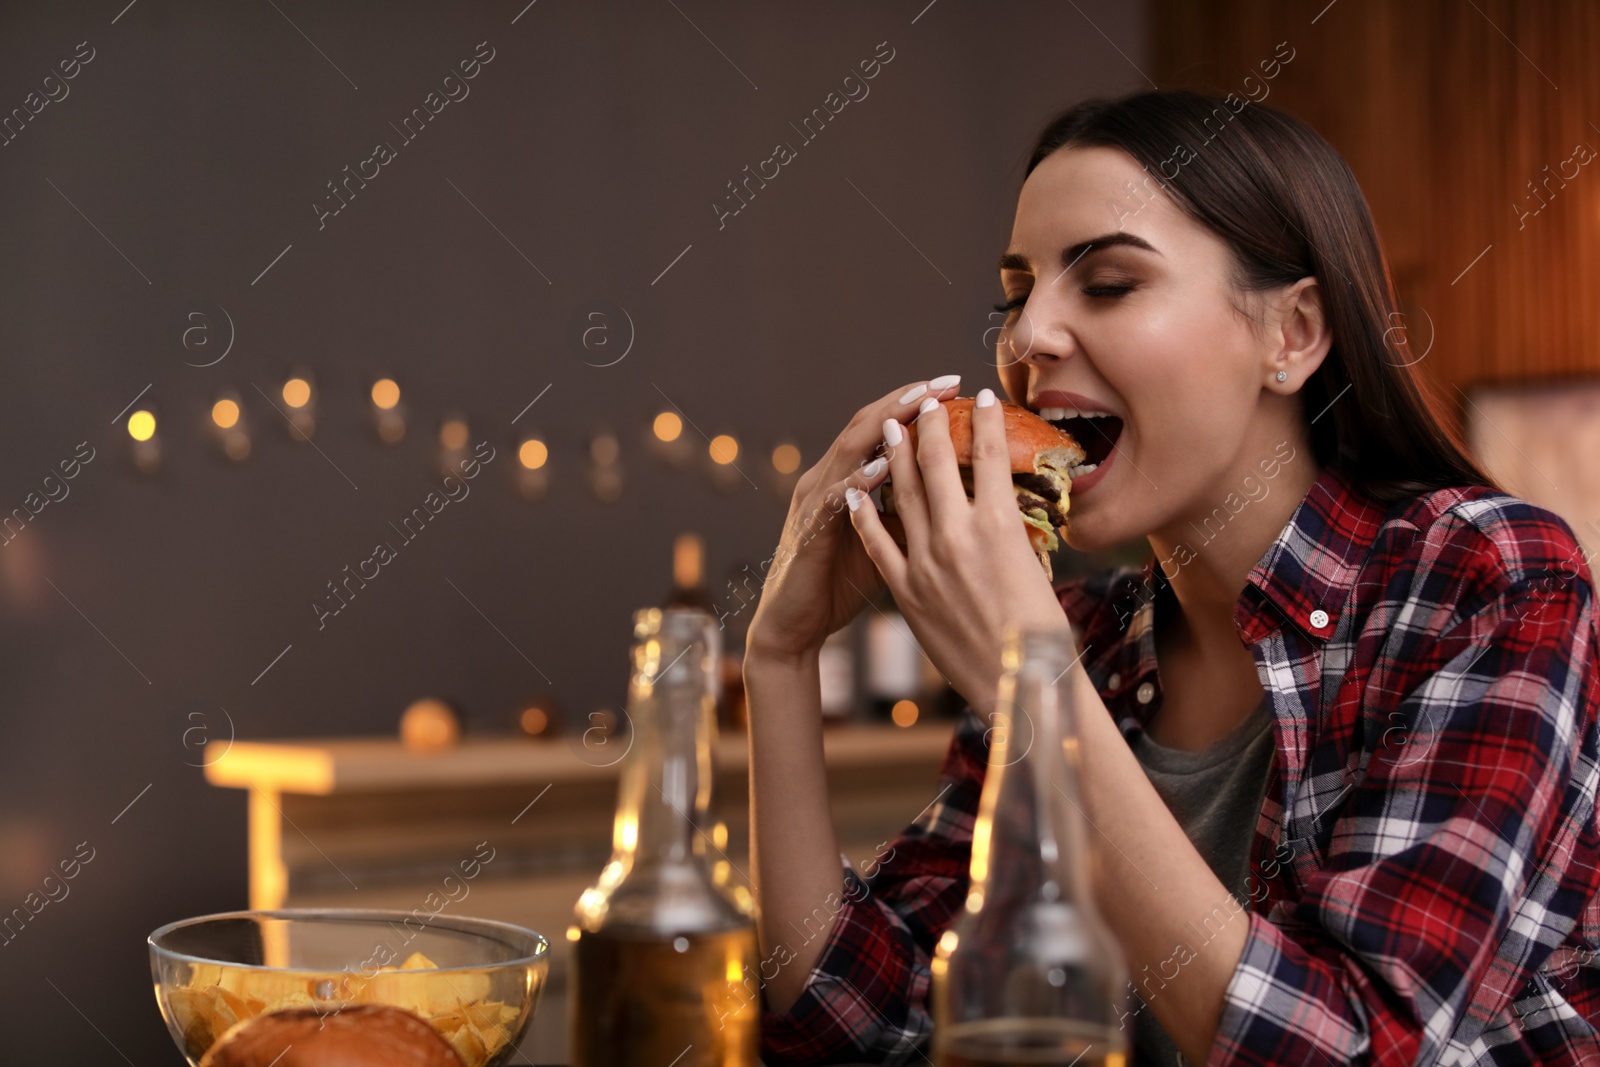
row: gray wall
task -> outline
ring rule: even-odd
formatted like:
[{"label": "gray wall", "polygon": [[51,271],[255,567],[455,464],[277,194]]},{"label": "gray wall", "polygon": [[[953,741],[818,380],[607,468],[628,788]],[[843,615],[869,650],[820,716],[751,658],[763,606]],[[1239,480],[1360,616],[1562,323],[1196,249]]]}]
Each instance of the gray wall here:
[{"label": "gray wall", "polygon": [[[704,531],[713,578],[771,551],[785,506],[763,477],[765,450],[791,435],[813,459],[857,406],[903,381],[959,369],[975,385],[991,378],[979,343],[1030,137],[1052,110],[1085,96],[1143,86],[1145,4],[1124,2],[747,5],[700,0],[622,5],[550,0],[475,5],[248,3],[8,4],[0,15],[0,114],[62,90],[0,150],[0,515],[57,494],[0,553],[0,913],[19,906],[82,841],[95,851],[68,888],[0,949],[5,1062],[178,1062],[150,995],[143,937],[161,922],[245,904],[245,798],[205,786],[184,731],[230,714],[242,739],[389,732],[407,701],[429,692],[459,699],[473,731],[502,731],[518,701],[548,689],[578,713],[621,699],[628,611],[665,593],[672,534]],[[442,413],[458,407],[499,456],[350,606],[319,631],[311,603],[436,485],[434,434]],[[665,395],[705,431],[739,433],[756,487],[715,490],[703,470],[668,470],[643,454],[639,436]],[[627,309],[637,338],[623,362],[598,369],[571,340],[574,323],[599,300]],[[293,442],[268,403],[292,365],[312,368],[321,388],[319,451]],[[602,425],[618,431],[630,484],[625,504],[599,504],[580,475],[586,440]],[[241,392],[256,445],[248,463],[227,464],[209,447],[202,420],[219,389]],[[790,129],[886,40],[895,57],[811,144]],[[495,56],[409,145],[390,129],[485,40]],[[153,480],[134,474],[120,411],[149,384],[167,460]],[[381,371],[403,383],[414,432],[394,449],[371,437],[363,388]],[[552,493],[531,506],[513,492],[515,432],[539,429],[554,448]],[[711,204],[782,139],[799,155],[721,230]],[[385,139],[398,155],[320,230],[313,203]],[[66,483],[44,481],[83,441],[96,457]],[[86,41],[94,56],[66,83],[43,80]],[[485,615],[548,676],[550,685],[485,622]]]}]

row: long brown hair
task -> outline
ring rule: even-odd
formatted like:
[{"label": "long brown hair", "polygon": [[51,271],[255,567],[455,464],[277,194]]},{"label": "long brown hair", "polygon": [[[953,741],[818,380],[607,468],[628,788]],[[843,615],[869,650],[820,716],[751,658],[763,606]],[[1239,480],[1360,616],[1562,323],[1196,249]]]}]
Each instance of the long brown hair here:
[{"label": "long brown hair", "polygon": [[1322,465],[1339,465],[1368,496],[1391,504],[1437,488],[1495,484],[1468,454],[1451,419],[1441,417],[1442,406],[1416,371],[1388,271],[1368,206],[1353,173],[1338,152],[1307,124],[1277,109],[1246,101],[1181,90],[1160,90],[1080,103],[1056,116],[1039,135],[1026,172],[1066,145],[1121,148],[1147,171],[1152,192],[1164,189],[1189,216],[1222,238],[1233,250],[1235,285],[1242,292],[1266,291],[1313,275],[1320,281],[1333,342],[1327,357],[1301,390],[1313,451]]}]

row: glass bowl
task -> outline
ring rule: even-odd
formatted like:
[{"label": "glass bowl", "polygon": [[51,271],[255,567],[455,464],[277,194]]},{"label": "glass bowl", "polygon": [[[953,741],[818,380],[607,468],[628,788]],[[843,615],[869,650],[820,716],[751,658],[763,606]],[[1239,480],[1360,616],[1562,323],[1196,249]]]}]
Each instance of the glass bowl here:
[{"label": "glass bowl", "polygon": [[154,931],[148,939],[155,993],[170,1033],[193,1067],[232,1025],[275,1010],[299,1007],[335,1012],[347,1004],[378,1003],[407,1009],[428,1022],[454,1047],[466,1067],[497,1067],[510,1058],[533,1015],[548,975],[550,947],[545,938],[531,930],[490,920],[436,916],[422,919],[417,912],[343,909],[288,909],[223,913],[174,922]]}]

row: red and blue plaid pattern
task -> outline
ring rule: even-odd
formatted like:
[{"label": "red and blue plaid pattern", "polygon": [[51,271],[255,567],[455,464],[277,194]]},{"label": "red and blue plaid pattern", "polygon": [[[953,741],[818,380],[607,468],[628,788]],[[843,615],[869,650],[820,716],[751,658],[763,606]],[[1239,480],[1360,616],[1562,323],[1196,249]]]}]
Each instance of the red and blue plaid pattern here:
[{"label": "red and blue plaid pattern", "polygon": [[[1568,526],[1549,512],[1487,488],[1442,489],[1390,508],[1365,499],[1338,470],[1325,470],[1250,576],[1234,612],[1237,629],[1256,661],[1275,719],[1276,754],[1253,844],[1249,941],[1229,984],[1209,1064],[1600,1064],[1600,839],[1596,818],[1599,631],[1588,562]],[[985,725],[969,707],[955,730],[935,802],[903,833],[867,879],[848,868],[839,915],[802,995],[787,1012],[763,1014],[763,1056],[770,1065],[923,1061],[932,1027],[928,1002],[931,949],[965,900],[973,825],[987,759]],[[1155,661],[1154,614],[1171,594],[1153,560],[1145,566],[1063,583],[1057,590],[1086,650],[1084,664],[1125,736],[1132,737],[1162,703]]]}]

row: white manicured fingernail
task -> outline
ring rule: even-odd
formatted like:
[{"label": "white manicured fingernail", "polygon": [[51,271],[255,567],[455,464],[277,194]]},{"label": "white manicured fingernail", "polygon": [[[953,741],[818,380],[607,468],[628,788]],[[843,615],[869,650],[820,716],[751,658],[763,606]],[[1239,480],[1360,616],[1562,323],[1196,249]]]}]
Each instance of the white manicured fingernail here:
[{"label": "white manicured fingernail", "polygon": [[939,401],[933,397],[928,397],[921,405],[919,409],[919,415],[926,414],[939,406]]},{"label": "white manicured fingernail", "polygon": [[920,398],[927,392],[929,388],[927,384],[921,384],[909,390],[899,398],[899,403],[905,404],[913,402]]},{"label": "white manicured fingernail", "polygon": [[883,423],[883,434],[885,443],[891,447],[898,447],[903,441],[903,431],[899,421],[890,418]]},{"label": "white manicured fingernail", "polygon": [[928,384],[929,391],[936,393],[955,385],[959,384],[961,380],[961,375],[957,374],[950,374],[941,376],[931,380]]},{"label": "white manicured fingernail", "polygon": [[886,461],[882,456],[871,461],[863,466],[860,471],[862,477],[869,479],[873,478],[880,474],[886,467]]},{"label": "white manicured fingernail", "polygon": [[995,402],[995,396],[992,390],[988,388],[983,388],[978,393],[976,399],[975,406],[980,407],[985,407],[992,406]]},{"label": "white manicured fingernail", "polygon": [[862,502],[863,495],[860,491],[853,487],[847,487],[846,493],[847,504],[852,512],[858,510]]}]

